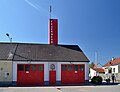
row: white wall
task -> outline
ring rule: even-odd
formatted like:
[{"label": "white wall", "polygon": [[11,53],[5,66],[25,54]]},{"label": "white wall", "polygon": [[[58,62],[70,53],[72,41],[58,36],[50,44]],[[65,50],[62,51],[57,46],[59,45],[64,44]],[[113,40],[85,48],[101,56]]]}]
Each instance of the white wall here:
[{"label": "white wall", "polygon": [[[112,70],[112,73],[118,73],[118,65],[114,65],[116,66],[111,66]],[[113,72],[113,70],[115,67],[115,72]]]},{"label": "white wall", "polygon": [[68,62],[56,62],[58,63],[54,62],[48,62],[50,63],[46,62],[40,62],[42,61],[38,62],[40,61],[36,62],[30,62],[32,63],[28,62],[18,61],[14,61],[13,64],[13,81],[17,81],[17,64],[44,64],[44,81],[49,81],[49,76],[50,64],[53,64],[51,63],[55,64],[56,68],[56,79],[57,81],[61,81],[61,64],[85,64],[85,80],[89,80],[89,62],[70,62],[72,63]]},{"label": "white wall", "polygon": [[88,62],[84,65],[86,66],[85,69],[85,80],[89,80],[89,62]]},{"label": "white wall", "polygon": [[[112,66],[103,67],[105,70],[105,74],[109,73],[108,72],[108,69],[109,67],[112,68],[112,73],[118,73],[118,65],[116,65]],[[115,67],[115,72],[113,72],[113,70]]]},{"label": "white wall", "polygon": [[90,67],[90,72],[89,77],[90,75],[91,79],[95,76],[96,76],[96,71],[91,68]]}]

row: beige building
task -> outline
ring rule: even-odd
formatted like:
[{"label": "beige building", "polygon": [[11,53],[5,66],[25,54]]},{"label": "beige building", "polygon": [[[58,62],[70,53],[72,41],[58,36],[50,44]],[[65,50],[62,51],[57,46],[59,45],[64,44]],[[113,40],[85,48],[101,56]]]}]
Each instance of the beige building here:
[{"label": "beige building", "polygon": [[0,82],[5,83],[5,82],[8,83],[8,82],[12,82],[12,61],[10,60],[0,60]]},{"label": "beige building", "polygon": [[12,63],[13,55],[15,51],[17,45],[16,44],[4,43],[0,43],[0,84],[11,84],[12,82],[12,76],[13,78],[12,69]]}]

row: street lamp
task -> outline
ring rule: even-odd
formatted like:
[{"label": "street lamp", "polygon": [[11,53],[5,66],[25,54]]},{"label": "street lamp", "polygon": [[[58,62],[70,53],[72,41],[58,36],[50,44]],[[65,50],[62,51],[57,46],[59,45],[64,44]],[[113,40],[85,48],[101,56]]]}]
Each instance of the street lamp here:
[{"label": "street lamp", "polygon": [[11,43],[12,43],[12,39],[8,33],[6,33],[6,36],[9,38],[10,42]]},{"label": "street lamp", "polygon": [[10,47],[9,45],[10,49],[8,58],[11,58],[13,56],[12,49],[12,39],[8,33],[6,33],[6,36],[9,38],[10,42]]}]

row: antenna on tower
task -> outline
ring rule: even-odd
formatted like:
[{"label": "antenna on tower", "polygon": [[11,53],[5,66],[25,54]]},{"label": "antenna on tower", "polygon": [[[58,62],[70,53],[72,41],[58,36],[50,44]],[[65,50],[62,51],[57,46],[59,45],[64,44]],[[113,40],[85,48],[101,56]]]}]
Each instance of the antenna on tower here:
[{"label": "antenna on tower", "polygon": [[52,6],[50,4],[49,8],[50,20],[51,18]]}]

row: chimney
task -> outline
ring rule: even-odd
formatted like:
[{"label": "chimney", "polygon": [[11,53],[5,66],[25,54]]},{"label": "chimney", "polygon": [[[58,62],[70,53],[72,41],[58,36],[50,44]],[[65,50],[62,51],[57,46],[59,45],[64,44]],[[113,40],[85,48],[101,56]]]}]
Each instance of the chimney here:
[{"label": "chimney", "polygon": [[56,45],[58,44],[58,19],[49,19],[49,35],[48,33],[49,37],[49,44]]},{"label": "chimney", "polygon": [[112,57],[112,61],[114,61],[114,57]]}]

